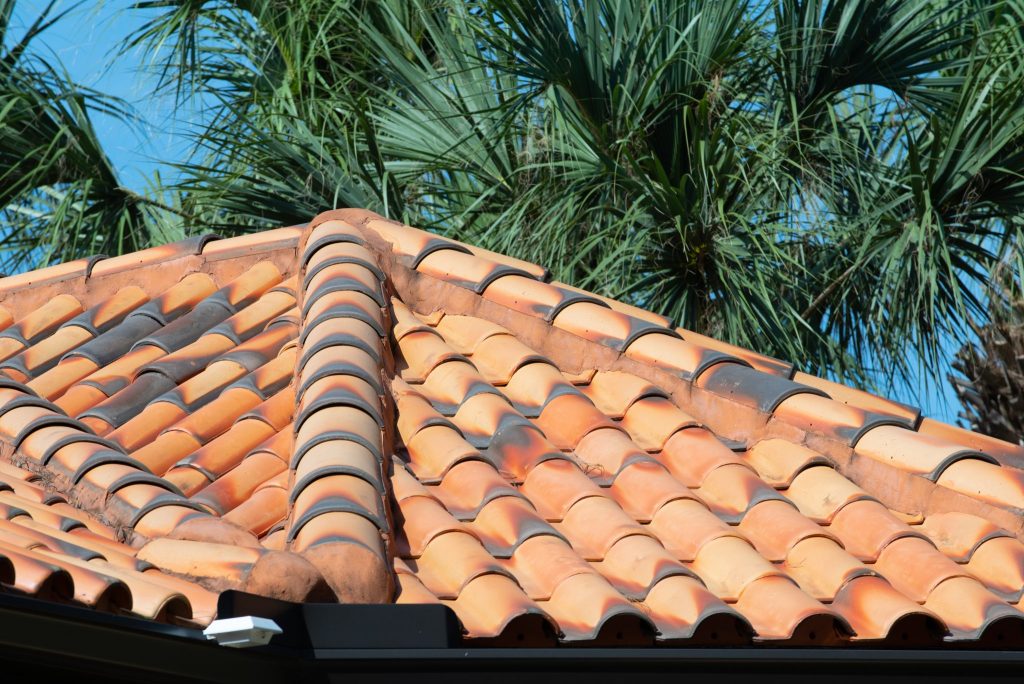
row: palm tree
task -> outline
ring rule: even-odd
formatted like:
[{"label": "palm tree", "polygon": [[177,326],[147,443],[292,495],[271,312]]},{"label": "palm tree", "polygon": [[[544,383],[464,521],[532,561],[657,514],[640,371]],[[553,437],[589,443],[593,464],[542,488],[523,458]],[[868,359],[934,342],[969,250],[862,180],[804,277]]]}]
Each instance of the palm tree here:
[{"label": "palm tree", "polygon": [[1017,444],[1024,444],[1024,299],[1019,282],[1013,282],[1006,271],[995,279],[991,296],[992,312],[990,323],[974,326],[978,342],[965,344],[960,348],[952,365],[956,373],[948,376],[955,389],[962,406],[960,417],[974,430]]},{"label": "palm tree", "polygon": [[93,128],[92,115],[99,112],[128,121],[132,115],[126,103],[74,84],[63,70],[34,49],[42,34],[71,10],[56,13],[51,2],[19,38],[13,35],[11,23],[15,0],[0,0],[0,228],[3,240],[0,270],[12,272],[100,253],[113,254],[136,250],[182,233],[169,219],[175,209],[123,187]]},{"label": "palm tree", "polygon": [[192,133],[196,147],[167,191],[180,196],[187,228],[241,231],[300,222],[328,206],[359,206],[549,266],[557,278],[670,315],[684,327],[794,361],[807,370],[856,382],[894,382],[914,372],[919,360],[938,378],[945,341],[970,335],[969,320],[986,321],[985,285],[1000,262],[1021,267],[1024,131],[1024,0],[603,0],[263,0],[144,0],[136,7],[158,14],[124,46],[147,50],[160,87],[203,106],[203,125]]}]

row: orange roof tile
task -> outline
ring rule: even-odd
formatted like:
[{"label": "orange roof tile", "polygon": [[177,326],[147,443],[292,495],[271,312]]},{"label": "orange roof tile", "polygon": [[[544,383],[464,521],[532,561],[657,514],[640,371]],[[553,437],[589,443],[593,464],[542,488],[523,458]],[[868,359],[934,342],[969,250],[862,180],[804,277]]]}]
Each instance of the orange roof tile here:
[{"label": "orange roof tile", "polygon": [[12,591],[160,620],[204,625],[215,616],[217,593],[229,588],[298,601],[441,603],[455,610],[469,644],[690,644],[982,643],[1024,635],[1024,449],[925,418],[916,409],[795,371],[793,365],[683,330],[664,317],[548,280],[548,269],[426,233],[364,211],[342,210],[318,216],[311,224],[226,240],[199,238],[121,257],[75,262],[0,281],[0,584]]}]

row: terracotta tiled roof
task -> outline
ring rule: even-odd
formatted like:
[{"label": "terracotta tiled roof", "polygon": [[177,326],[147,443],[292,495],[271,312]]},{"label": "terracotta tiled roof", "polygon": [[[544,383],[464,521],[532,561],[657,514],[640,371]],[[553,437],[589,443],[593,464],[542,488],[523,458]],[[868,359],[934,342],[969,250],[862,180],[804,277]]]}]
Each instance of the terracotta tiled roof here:
[{"label": "terracotta tiled roof", "polygon": [[202,238],[111,259],[85,260],[0,280],[0,584],[14,591],[162,620],[204,624],[214,617],[218,592],[230,588],[297,601],[444,603],[455,610],[471,643],[537,644],[919,643],[1024,644],[1024,615],[1017,609],[1024,589],[1024,449],[922,417],[916,409],[799,372],[790,364],[677,328],[661,316],[551,281],[545,268],[471,247],[354,209],[321,214],[309,225],[225,240]]}]

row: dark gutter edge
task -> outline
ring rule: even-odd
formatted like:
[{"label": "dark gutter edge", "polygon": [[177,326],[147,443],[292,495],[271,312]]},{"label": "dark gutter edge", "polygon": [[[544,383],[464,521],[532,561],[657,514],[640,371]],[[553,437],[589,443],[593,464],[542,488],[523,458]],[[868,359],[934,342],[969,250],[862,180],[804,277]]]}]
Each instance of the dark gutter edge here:
[{"label": "dark gutter edge", "polygon": [[985,648],[974,642],[939,642],[933,645],[905,646],[868,642],[856,642],[833,646],[794,646],[770,642],[729,646],[696,646],[665,644],[633,646],[596,646],[583,643],[512,645],[474,642],[463,638],[461,626],[450,607],[440,604],[353,604],[293,603],[228,589],[219,595],[217,614],[222,618],[254,616],[275,620],[284,631],[263,648],[268,651],[312,654],[314,658],[350,658],[379,657],[386,652],[399,659],[519,660],[530,659],[563,662],[601,660],[665,661],[670,660],[718,660],[727,652],[729,661],[750,662],[903,662],[930,663],[934,662],[969,663],[1003,660],[1024,665],[1024,650]]},{"label": "dark gutter edge", "polygon": [[313,667],[330,681],[348,684],[360,682],[402,681],[413,675],[416,681],[443,684],[524,684],[583,682],[590,684],[664,684],[669,681],[690,684],[741,684],[779,682],[790,684],[865,684],[939,684],[983,681],[987,684],[1020,682],[1024,652],[988,651],[877,651],[842,648],[803,648],[783,649],[751,647],[733,648],[535,648],[390,649],[315,649]]},{"label": "dark gutter edge", "polygon": [[53,602],[16,594],[0,592],[0,612],[5,614],[10,611],[71,622],[87,622],[94,626],[115,629],[129,630],[134,633],[186,639],[206,643],[202,630],[172,625],[138,617],[99,612],[78,606]]},{"label": "dark gutter edge", "polygon": [[829,677],[830,683],[882,678],[897,673],[928,677],[929,681],[974,680],[981,674],[992,679],[1005,675],[1017,681],[1024,666],[1024,651],[1001,651],[959,648],[950,644],[914,649],[852,645],[833,647],[785,647],[762,644],[733,647],[571,647],[491,647],[466,645],[454,613],[444,605],[371,605],[295,604],[228,590],[219,597],[218,614],[223,617],[252,615],[276,620],[285,631],[260,651],[293,655],[308,661],[315,671],[328,676],[344,673],[346,681],[408,673],[430,673],[442,681],[479,681],[483,672],[488,682],[511,681],[522,684],[522,674],[562,677],[586,674],[588,681],[607,677],[651,679],[675,673],[724,684],[719,678],[748,678],[762,675],[798,673]]},{"label": "dark gutter edge", "polygon": [[0,592],[0,672],[22,674],[24,678],[11,681],[63,681],[55,677],[69,673],[77,681],[207,682],[267,682],[294,681],[300,665],[271,654],[260,654],[222,647],[206,640],[200,630],[174,626],[137,618],[101,613],[89,609]]},{"label": "dark gutter edge", "polygon": [[[550,648],[484,648],[440,643],[452,637],[452,617],[435,606],[365,606],[306,603],[299,612],[284,611],[279,616],[287,632],[301,643],[275,640],[262,648],[230,649],[207,642],[200,631],[9,594],[0,595],[0,671],[48,681],[73,675],[76,682],[229,682],[384,681],[409,673],[426,673],[426,681],[479,682],[483,673],[489,682],[521,681],[524,673],[539,681],[561,681],[584,675],[588,682],[634,680],[663,682],[666,674],[686,675],[689,681],[744,682],[755,676],[811,677],[814,682],[827,675],[829,682],[897,681],[897,677],[924,677],[928,681],[1018,681],[1024,664],[1024,651],[961,650],[947,646],[934,649],[892,650],[841,647],[803,648],[767,648],[763,646],[703,648],[560,647]],[[257,606],[244,595],[226,598],[238,608]]]},{"label": "dark gutter edge", "polygon": [[784,648],[766,648],[758,646],[740,647],[688,648],[657,647],[647,648],[612,647],[502,648],[475,647],[435,649],[412,648],[312,649],[312,656],[317,660],[362,661],[417,660],[442,665],[449,661],[468,663],[530,661],[549,664],[586,664],[602,668],[611,663],[618,665],[668,664],[765,665],[769,664],[809,666],[818,665],[901,665],[919,667],[975,666],[985,664],[1001,664],[1018,668],[1024,666],[1024,651],[932,649],[880,650],[844,647]]}]

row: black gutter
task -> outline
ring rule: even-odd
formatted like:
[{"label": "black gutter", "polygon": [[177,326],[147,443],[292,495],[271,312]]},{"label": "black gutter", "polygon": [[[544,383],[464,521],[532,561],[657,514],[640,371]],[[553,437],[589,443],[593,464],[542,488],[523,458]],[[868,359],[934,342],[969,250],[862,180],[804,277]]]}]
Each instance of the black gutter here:
[{"label": "black gutter", "polygon": [[707,682],[715,684],[744,684],[766,681],[875,684],[893,682],[1021,682],[1024,678],[1024,652],[943,650],[939,651],[875,650],[843,648],[743,648],[563,648],[529,649],[512,648],[414,649],[324,649],[313,651],[315,666],[330,682],[376,682],[385,673],[396,680],[415,674],[417,682],[469,683],[473,682],[529,684],[542,681],[632,684],[643,682]]},{"label": "black gutter", "polygon": [[293,604],[225,591],[219,606],[220,617],[250,615],[273,618],[285,631],[265,647],[232,650],[207,641],[199,631],[0,593],[0,681],[169,682],[387,682],[414,675],[419,682],[512,682],[526,684],[544,681],[628,682],[674,680],[723,684],[756,680],[798,682],[881,682],[1021,681],[1024,674],[1024,651],[962,650],[947,645],[934,649],[899,650],[849,646],[837,648],[774,648],[763,646],[700,648],[570,648],[484,648],[464,645],[454,614],[445,606]]},{"label": "black gutter", "polygon": [[172,626],[137,618],[101,613],[83,608],[15,595],[0,594],[0,681],[70,682],[145,682],[181,684],[185,682],[273,682],[294,681],[295,661],[273,654],[262,654],[221,647],[207,641],[200,630]]},{"label": "black gutter", "polygon": [[858,682],[971,681],[983,676],[987,682],[1020,681],[1024,678],[1024,651],[965,650],[946,644],[930,649],[905,649],[858,646],[802,648],[758,646],[703,648],[650,647],[646,648],[612,647],[496,648],[468,647],[462,640],[457,618],[449,608],[439,605],[361,605],[293,604],[237,592],[222,593],[217,613],[223,617],[251,615],[274,619],[285,631],[264,650],[297,654],[325,681],[354,682],[387,680],[415,674],[418,682],[512,682],[516,684],[584,679],[589,683],[663,681],[668,677],[685,677],[685,682],[746,683],[755,678],[804,682]]}]

